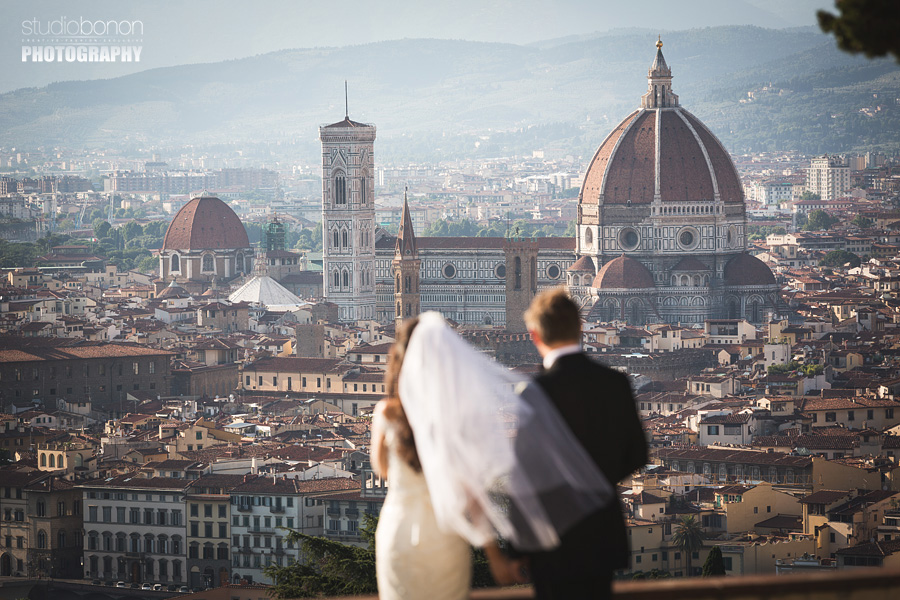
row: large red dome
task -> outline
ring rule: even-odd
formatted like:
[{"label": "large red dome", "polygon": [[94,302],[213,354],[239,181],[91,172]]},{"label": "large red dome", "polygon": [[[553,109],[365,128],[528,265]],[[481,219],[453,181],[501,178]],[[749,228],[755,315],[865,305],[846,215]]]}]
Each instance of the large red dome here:
[{"label": "large red dome", "polygon": [[656,199],[662,202],[708,202],[743,203],[743,189],[731,158],[721,143],[701,121],[680,106],[678,95],[672,91],[672,73],[662,54],[662,42],[657,42],[657,55],[648,73],[648,91],[641,97],[641,108],[627,116],[607,137],[596,152],[586,173],[579,202],[587,204],[649,204]]},{"label": "large red dome", "polygon": [[694,115],[679,107],[665,108],[640,109],[627,117],[609,134],[596,153],[585,176],[581,199],[582,203],[595,204],[602,195],[604,204],[650,204],[658,192],[661,202],[712,201],[718,198],[727,203],[743,203],[743,193],[739,177],[728,153],[719,141]]},{"label": "large red dome", "polygon": [[218,198],[211,196],[202,196],[193,199],[178,211],[168,228],[161,249],[182,250],[232,249],[250,247],[248,236],[242,222],[231,208]]}]

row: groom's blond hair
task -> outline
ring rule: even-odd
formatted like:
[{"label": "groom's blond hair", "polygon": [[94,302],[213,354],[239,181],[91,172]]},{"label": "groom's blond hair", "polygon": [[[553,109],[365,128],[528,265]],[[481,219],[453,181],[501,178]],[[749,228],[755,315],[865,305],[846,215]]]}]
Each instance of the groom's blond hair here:
[{"label": "groom's blond hair", "polygon": [[565,289],[560,286],[540,293],[535,297],[524,315],[525,322],[528,329],[536,331],[544,342],[551,345],[563,342],[581,342],[581,320],[578,307],[569,297]]}]

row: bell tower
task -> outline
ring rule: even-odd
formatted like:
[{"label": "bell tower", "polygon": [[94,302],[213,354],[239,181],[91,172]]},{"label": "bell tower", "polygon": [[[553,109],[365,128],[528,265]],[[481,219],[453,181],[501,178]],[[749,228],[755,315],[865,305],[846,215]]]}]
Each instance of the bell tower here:
[{"label": "bell tower", "polygon": [[506,277],[505,281],[506,285],[506,330],[511,333],[523,333],[527,331],[524,320],[524,314],[537,292],[537,260],[539,247],[537,242],[518,239],[508,239],[504,246]]},{"label": "bell tower", "polygon": [[395,248],[395,254],[392,263],[392,271],[394,282],[395,323],[398,327],[403,319],[417,316],[420,312],[420,296],[419,285],[421,261],[418,257],[416,240],[406,194],[405,194],[400,227]]},{"label": "bell tower", "polygon": [[342,321],[374,320],[376,315],[374,168],[374,144],[376,126],[352,121],[347,114],[344,120],[319,128],[322,147],[323,214],[323,287],[324,297],[338,306],[338,318]]}]

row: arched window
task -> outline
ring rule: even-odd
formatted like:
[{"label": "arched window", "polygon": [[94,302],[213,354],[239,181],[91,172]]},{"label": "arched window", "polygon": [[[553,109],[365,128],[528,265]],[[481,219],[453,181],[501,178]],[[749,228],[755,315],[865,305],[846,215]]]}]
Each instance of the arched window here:
[{"label": "arched window", "polygon": [[343,232],[342,230],[342,246],[345,247],[349,247],[348,238],[348,233],[345,229]]},{"label": "arched window", "polygon": [[515,257],[514,266],[515,284],[514,289],[521,289],[522,279],[522,272],[521,257]]},{"label": "arched window", "polygon": [[236,256],[235,263],[235,269],[237,273],[244,273],[244,256],[242,252],[238,252]]},{"label": "arched window", "polygon": [[172,254],[170,261],[170,271],[180,271],[180,257],[176,254]]},{"label": "arched window", "polygon": [[606,321],[611,322],[616,320],[617,316],[617,305],[613,302],[611,302],[606,305]]},{"label": "arched window", "polygon": [[343,273],[343,286],[345,287],[349,287],[350,283],[349,282],[349,272],[345,270]]},{"label": "arched window", "polygon": [[47,465],[47,455],[43,453],[40,456],[40,466],[42,467],[46,467]]},{"label": "arched window", "polygon": [[405,292],[410,294],[411,290],[411,278],[408,274],[405,278]]},{"label": "arched window", "polygon": [[334,188],[335,204],[346,204],[346,180],[343,172],[337,172],[334,179]]},{"label": "arched window", "polygon": [[55,455],[51,454],[49,456],[49,467],[51,468],[55,468],[56,464],[55,463]]},{"label": "arched window", "polygon": [[47,545],[46,533],[42,530],[38,532],[37,541],[37,547],[40,549],[46,549]]},{"label": "arched window", "polygon": [[401,317],[402,315],[401,307],[401,303],[398,302],[397,304],[396,311],[396,315],[397,317]]},{"label": "arched window", "polygon": [[751,321],[755,323],[760,321],[760,304],[755,298],[751,303]]},{"label": "arched window", "polygon": [[591,247],[593,242],[593,238],[592,231],[591,229],[586,229],[584,235],[584,242],[586,247]]},{"label": "arched window", "polygon": [[639,324],[641,320],[640,317],[641,313],[640,308],[640,304],[637,300],[631,304],[631,322],[630,324],[634,325]]},{"label": "arched window", "polygon": [[733,299],[728,301],[728,319],[734,319],[738,318],[738,308],[737,301]]},{"label": "arched window", "polygon": [[360,180],[360,204],[366,204],[367,200],[367,190],[368,172],[364,170],[362,176]]},{"label": "arched window", "polygon": [[205,272],[212,272],[214,269],[214,262],[212,254],[205,254],[202,258],[202,265],[201,269]]},{"label": "arched window", "polygon": [[338,271],[334,271],[334,287],[339,289],[340,285],[340,275]]},{"label": "arched window", "polygon": [[396,286],[395,291],[399,293],[401,290],[401,278],[399,274],[397,274],[396,279]]},{"label": "arched window", "polygon": [[333,247],[337,248],[340,246],[339,241],[339,235],[337,230],[336,229],[333,233]]}]

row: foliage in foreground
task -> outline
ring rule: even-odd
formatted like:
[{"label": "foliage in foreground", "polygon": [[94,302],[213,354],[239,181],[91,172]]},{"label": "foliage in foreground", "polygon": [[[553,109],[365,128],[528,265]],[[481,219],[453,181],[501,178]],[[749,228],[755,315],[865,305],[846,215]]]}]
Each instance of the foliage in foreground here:
[{"label": "foliage in foreground", "polygon": [[[377,517],[366,514],[363,527],[360,531],[360,538],[368,544],[363,548],[347,545],[320,537],[303,534],[295,530],[288,530],[286,541],[300,546],[300,560],[284,566],[271,565],[264,570],[275,582],[271,594],[277,598],[302,598],[367,594],[377,594],[375,563],[375,532],[378,521]],[[472,549],[472,588],[487,587],[494,585],[486,555],[481,549]]]},{"label": "foliage in foreground", "polygon": [[264,572],[275,581],[271,594],[278,598],[305,598],[323,596],[339,596],[377,593],[375,566],[374,534],[378,519],[366,514],[361,538],[368,543],[368,548],[361,548],[302,533],[288,529],[287,542],[300,545],[300,560],[284,566],[269,565]]},{"label": "foliage in foreground", "polygon": [[702,577],[718,576],[725,575],[726,571],[723,557],[720,546],[716,545],[711,549],[703,566],[702,573]]}]

